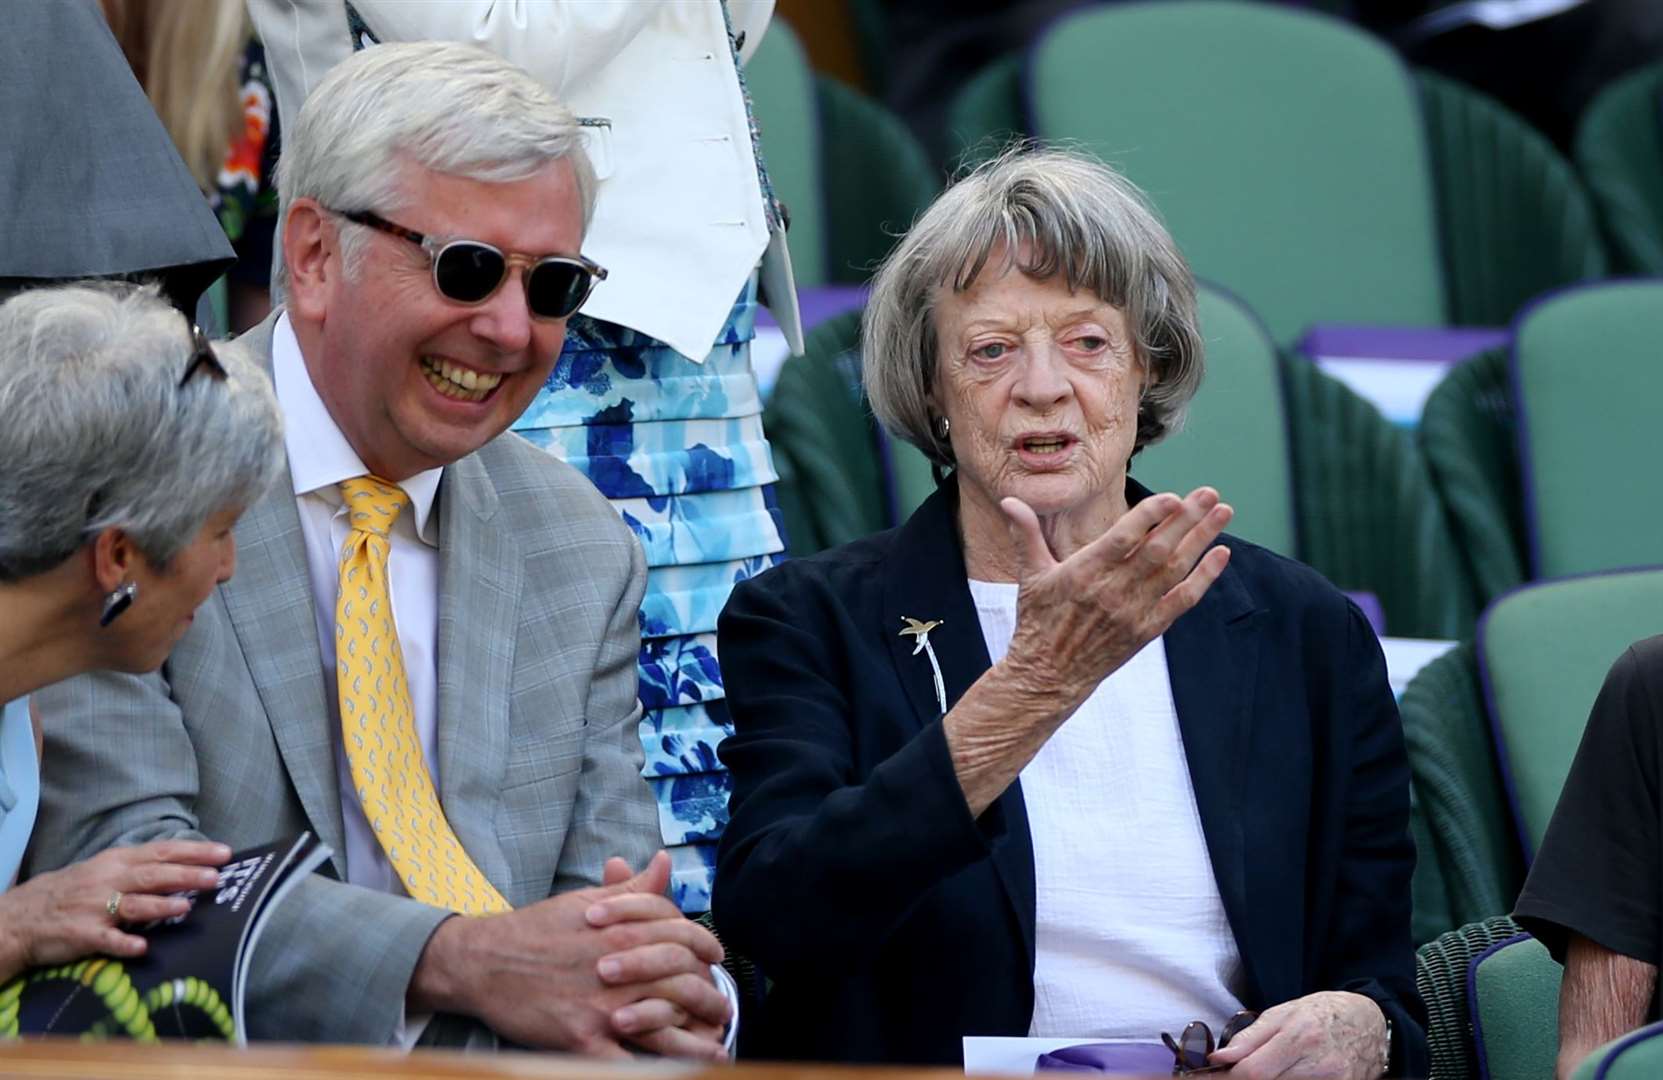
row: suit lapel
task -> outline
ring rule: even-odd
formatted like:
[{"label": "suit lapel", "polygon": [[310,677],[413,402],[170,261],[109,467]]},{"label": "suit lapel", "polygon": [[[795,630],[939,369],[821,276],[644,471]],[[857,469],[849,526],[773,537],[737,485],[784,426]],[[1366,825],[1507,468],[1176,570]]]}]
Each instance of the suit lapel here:
[{"label": "suit lapel", "polygon": [[[903,527],[893,556],[886,564],[882,632],[899,679],[918,718],[920,729],[942,718],[928,657],[917,645],[917,636],[900,634],[909,619],[939,622],[928,638],[941,668],[948,710],[991,665],[970,590],[956,520],[956,487],[951,479],[926,500]],[[993,848],[992,859],[1022,934],[1027,965],[1031,969],[1034,949],[1035,893],[1032,844],[1019,780],[1012,783],[995,805],[1005,817],[1006,834]]]},{"label": "suit lapel", "polygon": [[501,527],[489,527],[498,508],[496,490],[477,453],[446,467],[439,489],[440,573],[437,650],[439,793],[446,817],[467,852],[489,880],[515,905],[531,899],[510,894],[511,871],[494,824],[508,759],[513,656],[517,639],[523,560],[515,541]]},{"label": "suit lapel", "polygon": [[[265,496],[246,511],[236,528],[238,567],[236,575],[219,590],[295,792],[316,835],[334,851],[331,862],[338,878],[345,880],[345,840],[327,692],[323,677],[311,578],[291,474],[286,465]],[[269,379],[271,372],[271,341],[280,308],[238,340],[260,361]]]},{"label": "suit lapel", "polygon": [[1221,899],[1235,935],[1255,999],[1267,983],[1263,969],[1254,963],[1285,948],[1285,942],[1260,942],[1264,913],[1256,910],[1256,894],[1248,870],[1242,811],[1252,770],[1247,759],[1260,642],[1254,631],[1256,607],[1239,577],[1227,570],[1193,609],[1177,620],[1164,637],[1175,707],[1202,826]]},{"label": "suit lapel", "polygon": [[238,567],[236,575],[220,589],[227,611],[296,794],[316,834],[333,849],[336,873],[345,879],[345,836],[337,784],[335,756],[310,577],[292,480],[286,466],[266,497],[249,509],[237,525]]}]

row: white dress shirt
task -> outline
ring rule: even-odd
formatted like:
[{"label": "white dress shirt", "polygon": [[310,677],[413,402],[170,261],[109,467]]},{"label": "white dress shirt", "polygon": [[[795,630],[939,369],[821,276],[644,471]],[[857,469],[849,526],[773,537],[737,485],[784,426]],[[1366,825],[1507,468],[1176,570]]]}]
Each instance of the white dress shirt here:
[{"label": "white dress shirt", "polygon": [[[1204,1020],[1216,1030],[1242,1006],[1237,992],[1243,964],[1215,881],[1183,748],[1162,639],[1157,638],[1101,683],[1019,774],[1033,846],[1036,892],[1034,1008],[1029,1035],[1157,1042],[1162,1031],[1176,1034],[1192,1019]],[[975,581],[969,582],[991,661],[997,663],[1007,653],[1015,625],[1018,585]]]},{"label": "white dress shirt", "polygon": [[[341,553],[351,528],[337,484],[369,472],[334,421],[312,383],[287,314],[280,315],[273,332],[273,382],[285,422],[285,440],[306,549],[345,830],[347,879],[350,883],[402,895],[407,893],[369,824],[358,799],[343,746],[336,679],[335,624]],[[436,519],[432,513],[442,468],[413,475],[398,485],[412,500],[391,529],[388,577],[395,623],[404,660],[417,734],[436,789],[438,785],[436,652],[439,560]]]}]

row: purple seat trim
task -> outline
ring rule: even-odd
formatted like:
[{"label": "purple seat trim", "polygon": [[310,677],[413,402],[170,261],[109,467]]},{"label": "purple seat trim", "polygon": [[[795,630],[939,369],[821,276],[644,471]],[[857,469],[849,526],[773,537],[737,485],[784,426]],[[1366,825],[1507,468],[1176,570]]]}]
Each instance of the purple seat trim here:
[{"label": "purple seat trim", "polygon": [[[798,303],[804,333],[832,317],[864,307],[868,290],[864,285],[829,285],[798,290]],[[758,327],[778,328],[778,323],[766,308],[758,307],[755,321]]]},{"label": "purple seat trim", "polygon": [[1429,362],[1447,364],[1465,360],[1480,352],[1505,345],[1512,339],[1507,329],[1459,327],[1407,327],[1330,323],[1319,323],[1310,327],[1297,347],[1305,356]]},{"label": "purple seat trim", "polygon": [[1347,591],[1343,594],[1361,610],[1377,637],[1385,635],[1385,614],[1377,596],[1371,592],[1357,592]]}]

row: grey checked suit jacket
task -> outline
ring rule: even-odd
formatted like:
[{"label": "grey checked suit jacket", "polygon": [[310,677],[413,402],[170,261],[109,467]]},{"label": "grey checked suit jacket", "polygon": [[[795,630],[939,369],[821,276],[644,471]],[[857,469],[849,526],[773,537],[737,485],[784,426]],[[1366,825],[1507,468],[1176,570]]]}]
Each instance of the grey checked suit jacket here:
[{"label": "grey checked suit jacket", "polygon": [[[335,850],[334,880],[314,874],[278,910],[257,951],[248,987],[250,1037],[310,1041],[386,1043],[394,1034],[414,964],[445,912],[412,900],[344,883],[344,836],[331,728],[298,511],[288,472],[247,512],[237,527],[237,575],[210,597],[158,676],[98,674],[73,679],[35,696],[46,727],[42,797],[28,871],[52,869],[116,844],[205,835],[238,849],[310,828]],[[660,843],[655,805],[643,779],[637,695],[638,608],[645,584],[643,551],[616,513],[582,475],[510,433],[446,468],[439,489],[438,750],[441,804],[466,851],[515,907],[599,881],[604,858],[619,854],[639,867]],[[485,1043],[492,1037],[481,1025],[441,1015],[422,1041]],[[269,362],[272,319],[242,339]]]}]

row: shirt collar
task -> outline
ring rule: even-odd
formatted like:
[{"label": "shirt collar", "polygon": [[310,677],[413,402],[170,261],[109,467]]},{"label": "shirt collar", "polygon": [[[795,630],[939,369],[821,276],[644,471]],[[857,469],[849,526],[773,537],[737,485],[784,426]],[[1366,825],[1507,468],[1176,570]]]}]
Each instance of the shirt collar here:
[{"label": "shirt collar", "polygon": [[[273,384],[285,422],[285,441],[295,497],[317,492],[332,502],[339,502],[338,483],[369,472],[334,420],[312,382],[296,336],[285,311],[277,320],[272,335]],[[416,536],[427,545],[437,547],[437,524],[431,513],[443,471],[442,467],[414,474],[397,485],[410,497]]]}]

